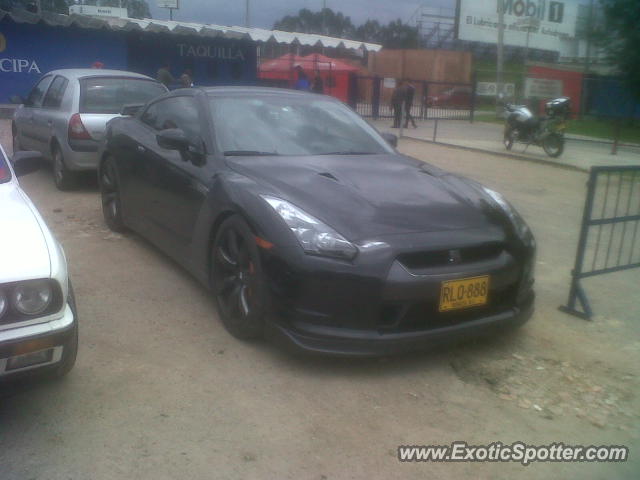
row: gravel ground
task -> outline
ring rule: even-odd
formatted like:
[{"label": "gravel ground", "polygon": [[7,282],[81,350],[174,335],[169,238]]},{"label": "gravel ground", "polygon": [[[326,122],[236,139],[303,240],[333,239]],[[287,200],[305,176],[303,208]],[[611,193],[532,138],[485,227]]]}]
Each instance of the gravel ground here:
[{"label": "gravel ground", "polygon": [[[586,285],[598,316],[592,323],[576,319],[556,311],[566,298],[586,180],[584,173],[403,140],[400,150],[445,168],[467,175],[503,192],[529,221],[538,239],[537,311],[532,321],[516,333],[490,340],[416,355],[366,360],[291,357],[266,343],[243,343],[230,337],[219,322],[207,292],[170,260],[138,236],[111,234],[103,224],[95,181],[89,175],[79,191],[64,194],[55,190],[49,169],[22,178],[21,182],[66,250],[81,317],[80,351],[76,368],[62,381],[0,387],[0,479],[126,479],[346,479],[435,478],[514,479],[580,478],[584,479],[637,478],[640,462],[637,457],[639,416],[638,343],[637,270],[591,279]],[[473,444],[521,441],[532,444],[623,444],[631,447],[631,461],[621,464],[546,464],[450,463],[410,464],[398,462],[395,449],[401,444],[448,444],[457,439]],[[6,122],[0,125],[2,144],[9,145]]]}]

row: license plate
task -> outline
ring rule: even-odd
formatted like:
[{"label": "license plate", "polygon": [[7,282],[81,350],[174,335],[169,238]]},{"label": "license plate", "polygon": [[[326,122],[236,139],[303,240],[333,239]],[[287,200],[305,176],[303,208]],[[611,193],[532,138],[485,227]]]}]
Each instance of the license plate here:
[{"label": "license plate", "polygon": [[485,305],[488,299],[489,281],[489,275],[442,282],[441,287],[439,310],[441,312],[472,307]]}]

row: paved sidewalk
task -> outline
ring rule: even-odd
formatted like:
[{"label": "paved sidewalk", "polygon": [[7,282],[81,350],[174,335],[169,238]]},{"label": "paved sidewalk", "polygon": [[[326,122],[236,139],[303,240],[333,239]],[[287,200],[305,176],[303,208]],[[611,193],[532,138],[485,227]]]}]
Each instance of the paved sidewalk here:
[{"label": "paved sidewalk", "polygon": [[[503,129],[502,125],[483,122],[471,122],[459,120],[441,120],[437,122],[436,142],[459,147],[476,149],[492,153],[509,154],[523,159],[546,162],[575,168],[587,172],[592,166],[607,165],[640,165],[640,147],[619,147],[617,155],[611,155],[611,144],[583,140],[587,137],[567,137],[564,153],[557,159],[551,158],[546,155],[541,147],[531,145],[525,150],[525,146],[516,144],[510,152],[506,150],[502,142]],[[418,121],[418,128],[403,129],[403,136],[419,140],[433,141],[435,121]],[[394,133],[399,136],[399,130],[390,128],[391,119],[381,119],[370,122],[381,131]]]}]

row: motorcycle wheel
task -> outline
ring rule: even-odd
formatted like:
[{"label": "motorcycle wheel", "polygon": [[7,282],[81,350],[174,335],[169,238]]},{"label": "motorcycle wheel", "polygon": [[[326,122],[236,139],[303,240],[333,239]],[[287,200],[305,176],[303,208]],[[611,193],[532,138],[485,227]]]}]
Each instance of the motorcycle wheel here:
[{"label": "motorcycle wheel", "polygon": [[560,156],[563,152],[564,148],[564,138],[562,135],[555,133],[548,135],[542,142],[542,146],[545,152],[549,157],[556,158]]},{"label": "motorcycle wheel", "polygon": [[509,127],[505,130],[503,142],[507,150],[511,150],[513,146],[515,139],[516,133],[515,129]]}]

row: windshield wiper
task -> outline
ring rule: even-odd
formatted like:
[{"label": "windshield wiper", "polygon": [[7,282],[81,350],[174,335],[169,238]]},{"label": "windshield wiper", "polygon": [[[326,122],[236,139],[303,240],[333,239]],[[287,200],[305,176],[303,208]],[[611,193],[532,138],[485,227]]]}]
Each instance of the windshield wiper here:
[{"label": "windshield wiper", "polygon": [[231,151],[225,151],[224,154],[226,156],[277,156],[281,154],[274,152],[258,151],[252,150],[235,150]]},{"label": "windshield wiper", "polygon": [[317,155],[371,155],[375,154],[374,152],[354,151],[338,151],[336,152],[332,152],[320,153]]}]

